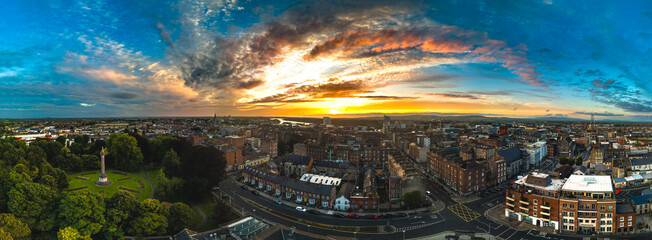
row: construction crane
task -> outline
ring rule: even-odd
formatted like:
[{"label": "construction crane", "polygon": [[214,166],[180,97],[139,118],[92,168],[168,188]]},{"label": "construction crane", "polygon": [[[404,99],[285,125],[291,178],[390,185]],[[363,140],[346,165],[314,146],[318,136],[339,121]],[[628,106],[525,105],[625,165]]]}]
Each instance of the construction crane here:
[{"label": "construction crane", "polygon": [[314,160],[314,159],[312,156],[305,170],[305,173],[310,173],[310,171],[312,167]]}]

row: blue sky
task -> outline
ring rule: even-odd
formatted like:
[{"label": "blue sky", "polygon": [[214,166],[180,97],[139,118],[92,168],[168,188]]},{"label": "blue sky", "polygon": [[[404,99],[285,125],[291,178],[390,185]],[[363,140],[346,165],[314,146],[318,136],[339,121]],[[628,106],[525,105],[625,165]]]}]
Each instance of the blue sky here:
[{"label": "blue sky", "polygon": [[608,1],[427,1],[397,3],[390,1],[349,2],[343,1],[230,1],[65,1],[4,1],[0,14],[5,20],[0,23],[0,118],[51,117],[180,116],[239,115],[305,115],[426,112],[497,115],[519,117],[564,116],[588,119],[593,112],[597,119],[652,121],[651,45],[652,5],[645,1],[612,2]]}]

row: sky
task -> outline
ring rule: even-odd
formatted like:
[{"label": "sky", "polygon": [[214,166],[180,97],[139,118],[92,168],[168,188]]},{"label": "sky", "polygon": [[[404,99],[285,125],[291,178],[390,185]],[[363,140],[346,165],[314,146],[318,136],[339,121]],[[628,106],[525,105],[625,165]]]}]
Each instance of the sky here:
[{"label": "sky", "polygon": [[236,0],[124,1],[14,1],[2,0],[0,27],[0,118],[164,116],[340,116],[356,114],[399,113],[457,114],[532,118],[550,116],[602,120],[652,121],[652,28],[652,2],[646,1],[414,1],[243,1]]}]

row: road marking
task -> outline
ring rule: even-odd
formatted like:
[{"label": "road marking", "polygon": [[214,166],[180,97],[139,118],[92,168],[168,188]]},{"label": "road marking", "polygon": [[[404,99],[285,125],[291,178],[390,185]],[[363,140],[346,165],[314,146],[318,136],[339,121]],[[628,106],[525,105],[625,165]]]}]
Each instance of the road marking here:
[{"label": "road marking", "polygon": [[449,210],[462,219],[467,222],[471,221],[481,216],[480,214],[476,212],[464,205],[460,203],[454,205],[452,205],[448,207]]},{"label": "road marking", "polygon": [[510,239],[514,234],[518,232],[519,231],[514,230],[514,232],[508,237],[505,239]]}]

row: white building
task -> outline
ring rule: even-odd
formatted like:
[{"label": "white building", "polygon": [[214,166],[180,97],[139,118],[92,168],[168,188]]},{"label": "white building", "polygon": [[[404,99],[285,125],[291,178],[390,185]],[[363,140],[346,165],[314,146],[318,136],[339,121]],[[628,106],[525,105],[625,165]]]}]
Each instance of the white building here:
[{"label": "white building", "polygon": [[528,165],[531,166],[538,166],[547,154],[547,145],[545,141],[539,141],[528,145],[523,149],[528,155],[526,160]]}]

